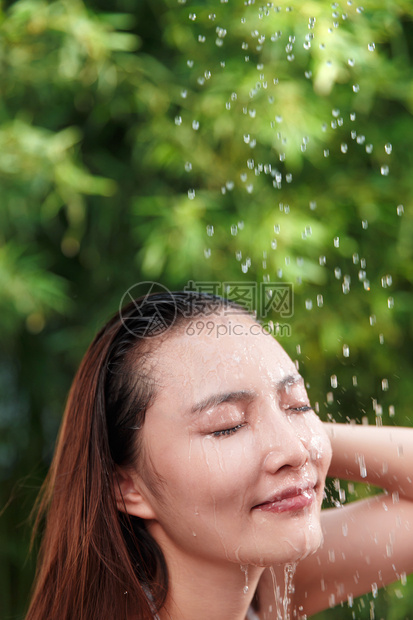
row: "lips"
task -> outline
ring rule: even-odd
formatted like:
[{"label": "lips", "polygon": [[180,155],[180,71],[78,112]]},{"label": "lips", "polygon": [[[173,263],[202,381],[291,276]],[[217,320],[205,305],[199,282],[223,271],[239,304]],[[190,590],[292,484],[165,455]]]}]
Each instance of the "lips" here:
[{"label": "lips", "polygon": [[315,484],[306,485],[304,486],[295,486],[287,488],[277,493],[265,501],[254,506],[253,509],[278,513],[291,511],[296,512],[311,505],[315,498]]}]

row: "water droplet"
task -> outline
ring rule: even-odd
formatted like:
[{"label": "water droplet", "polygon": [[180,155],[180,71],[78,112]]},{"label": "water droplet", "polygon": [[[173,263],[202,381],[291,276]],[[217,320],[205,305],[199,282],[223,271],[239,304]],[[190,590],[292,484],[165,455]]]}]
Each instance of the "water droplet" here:
[{"label": "water droplet", "polygon": [[319,264],[322,266],[326,265],[326,256],[319,256]]},{"label": "water droplet", "polygon": [[238,225],[239,230],[243,230],[244,228],[244,223],[243,221],[239,221],[237,225]]},{"label": "water droplet", "polygon": [[356,11],[358,14],[362,14],[364,12],[364,8],[362,6],[358,6],[360,7],[357,7]]},{"label": "water droplet", "polygon": [[277,249],[277,241],[278,240],[274,239],[271,242],[271,247],[273,250]]},{"label": "water droplet", "polygon": [[206,41],[206,37],[205,36],[200,34],[199,36],[198,34],[198,42],[203,43]]},{"label": "water droplet", "polygon": [[327,157],[325,158],[329,157],[330,151],[329,153],[329,149],[324,149],[324,157]]},{"label": "water droplet", "polygon": [[355,121],[356,119],[356,113],[350,113],[350,119],[351,121]]},{"label": "water droplet", "polygon": [[196,19],[196,15],[195,13],[191,13],[189,14],[189,18],[191,21],[195,21]]},{"label": "water droplet", "polygon": [[238,233],[238,227],[236,225],[232,225],[231,228],[231,234],[232,236],[236,236]]},{"label": "water droplet", "polygon": [[186,172],[190,172],[192,169],[192,163],[188,161],[185,164],[185,170]]},{"label": "water droplet", "polygon": [[206,259],[210,258],[211,254],[211,249],[207,248],[209,249],[204,249],[204,255]]},{"label": "water droplet", "polygon": [[390,417],[394,417],[395,413],[395,409],[394,405],[390,405],[389,408],[389,415]]},{"label": "water droplet", "polygon": [[382,346],[384,343],[384,336],[383,334],[379,334],[379,342]]},{"label": "water droplet", "polygon": [[367,476],[367,471],[365,463],[364,455],[358,455],[358,458],[357,458],[360,470],[360,475],[362,478],[366,478]]},{"label": "water droplet", "polygon": [[381,165],[380,171],[382,176],[388,176],[389,172],[389,166],[385,165],[383,165],[382,167]]},{"label": "water droplet", "polygon": [[334,274],[336,279],[340,279],[341,277],[341,272],[342,274],[340,267],[336,267],[334,270]]},{"label": "water droplet", "polygon": [[387,301],[387,305],[389,309],[390,309],[394,308],[394,299],[393,297],[389,297]]},{"label": "water droplet", "polygon": [[180,116],[176,116],[174,120],[175,124],[178,126],[180,126],[182,123],[182,117]]},{"label": "water droplet", "polygon": [[311,79],[312,75],[312,71],[311,70],[309,71],[305,71],[304,76],[305,74],[306,79]]},{"label": "water droplet", "polygon": [[323,295],[319,294],[317,296],[317,306],[319,307],[323,307]]},{"label": "water droplet", "polygon": [[333,389],[337,388],[338,384],[338,380],[336,375],[332,375],[330,378],[331,387],[335,388]]},{"label": "water droplet", "polygon": [[368,51],[373,52],[375,49],[375,44],[374,42],[370,42],[368,45]]},{"label": "water droplet", "polygon": [[360,91],[360,87],[359,84],[353,84],[352,88],[354,93],[358,93]]},{"label": "water droplet", "polygon": [[209,70],[206,70],[204,73],[205,80],[206,78],[207,80],[211,78],[212,74]]},{"label": "water droplet", "polygon": [[385,148],[385,151],[389,156],[392,152],[392,145],[391,143],[387,143],[384,148]]},{"label": "water droplet", "polygon": [[384,378],[381,383],[383,392],[384,391],[386,391],[390,388],[389,387],[388,379]]},{"label": "water droplet", "polygon": [[340,240],[339,242],[339,237],[335,237],[334,240],[334,247],[338,248],[339,246]]},{"label": "water droplet", "polygon": [[401,217],[403,215],[404,211],[404,207],[401,203],[400,205],[398,205],[396,209],[397,215]]},{"label": "water droplet", "polygon": [[350,353],[350,349],[348,345],[344,344],[343,347],[343,356],[347,358],[349,357]]},{"label": "water droplet", "polygon": [[310,209],[310,210],[314,211],[316,209],[317,205],[316,201],[310,201],[309,205]]},{"label": "water droplet", "polygon": [[373,583],[372,585],[371,583],[371,587],[373,598],[377,598],[378,594],[378,588],[377,583]]},{"label": "water droplet", "polygon": [[341,151],[343,154],[347,153],[348,149],[348,145],[345,143],[341,143]]},{"label": "water droplet", "polygon": [[237,261],[241,261],[242,257],[242,253],[241,251],[237,251],[236,250],[235,255]]},{"label": "water droplet", "polygon": [[365,148],[366,152],[369,154],[371,154],[373,152],[373,148],[374,148],[372,144],[367,144]]},{"label": "water droplet", "polygon": [[196,132],[199,128],[199,121],[195,120],[193,120],[192,123],[192,127]]},{"label": "water droplet", "polygon": [[207,225],[206,230],[208,236],[212,237],[214,233],[214,226],[212,225]]},{"label": "water droplet", "polygon": [[305,308],[308,310],[312,310],[313,304],[311,299],[306,299],[305,302]]},{"label": "water droplet", "polygon": [[368,221],[366,220],[362,220],[362,227],[363,229],[367,229],[368,227]]},{"label": "water droplet", "polygon": [[196,194],[195,193],[195,189],[188,189],[188,197],[191,201],[192,200],[194,199]]},{"label": "water droplet", "polygon": [[192,60],[187,60],[187,66],[190,68],[192,68],[194,64],[194,61]]},{"label": "water droplet", "polygon": [[350,67],[354,67],[355,63],[355,59],[353,58],[349,58],[347,62]]},{"label": "water droplet", "polygon": [[355,376],[352,376],[352,383],[354,387],[355,385],[355,388],[358,384],[358,381],[357,376],[353,375]]}]

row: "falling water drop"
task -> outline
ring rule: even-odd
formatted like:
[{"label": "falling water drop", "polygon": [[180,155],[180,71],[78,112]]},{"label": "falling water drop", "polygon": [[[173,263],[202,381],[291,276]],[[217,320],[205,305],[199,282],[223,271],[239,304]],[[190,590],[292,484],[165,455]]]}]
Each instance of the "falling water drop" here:
[{"label": "falling water drop", "polygon": [[375,44],[374,42],[370,42],[368,45],[368,51],[373,52],[375,49]]},{"label": "falling water drop", "polygon": [[398,205],[396,210],[397,214],[397,215],[401,217],[403,215],[404,211],[404,206],[400,204],[401,205]]},{"label": "falling water drop", "polygon": [[357,459],[359,466],[360,470],[360,474],[361,478],[366,478],[367,476],[367,471],[365,463],[364,455],[358,455]]},{"label": "falling water drop", "polygon": [[207,248],[208,249],[204,249],[204,255],[206,259],[210,258],[211,254],[211,249]]},{"label": "falling water drop", "polygon": [[340,241],[339,237],[335,237],[333,241],[334,243],[334,247],[338,248],[340,243]]},{"label": "falling water drop", "polygon": [[353,84],[352,88],[354,93],[358,93],[360,91],[360,87],[359,84]]},{"label": "falling water drop", "polygon": [[383,378],[381,383],[383,392],[384,391],[387,391],[389,389],[389,385],[388,380],[387,378]]},{"label": "falling water drop", "polygon": [[387,301],[387,305],[389,309],[390,309],[394,308],[394,299],[393,297],[389,297]]},{"label": "falling water drop", "polygon": [[384,148],[385,148],[386,155],[387,153],[389,156],[392,152],[392,145],[391,143],[387,143]]},{"label": "falling water drop", "polygon": [[214,233],[214,226],[212,225],[207,225],[206,230],[208,236],[212,237]]},{"label": "falling water drop", "polygon": [[385,165],[383,165],[382,167],[381,165],[380,171],[382,176],[388,176],[389,172],[389,166]]},{"label": "falling water drop", "polygon": [[238,227],[236,225],[232,225],[231,228],[231,234],[232,236],[236,236],[238,232]]},{"label": "falling water drop", "polygon": [[341,143],[341,152],[344,154],[346,154],[348,150],[348,145],[345,143]]},{"label": "falling water drop", "polygon": [[190,172],[192,169],[192,163],[188,161],[185,164],[185,170],[186,172]]},{"label": "falling water drop", "polygon": [[180,126],[182,123],[182,117],[180,116],[176,116],[174,120],[175,124],[178,126]]},{"label": "falling water drop", "polygon": [[191,201],[192,200],[195,198],[196,192],[195,194],[195,189],[188,189],[188,197]]},{"label": "falling water drop", "polygon": [[323,307],[323,295],[319,294],[317,296],[317,306],[319,307]]},{"label": "falling water drop", "polygon": [[305,302],[305,306],[307,310],[311,310],[313,306],[313,303],[311,299],[306,299]]},{"label": "falling water drop", "polygon": [[350,353],[350,349],[348,345],[346,344],[344,344],[343,347],[343,356],[347,358],[349,357]]},{"label": "falling water drop", "polygon": [[331,385],[334,389],[338,387],[338,380],[336,375],[332,375],[330,378],[330,381]]}]

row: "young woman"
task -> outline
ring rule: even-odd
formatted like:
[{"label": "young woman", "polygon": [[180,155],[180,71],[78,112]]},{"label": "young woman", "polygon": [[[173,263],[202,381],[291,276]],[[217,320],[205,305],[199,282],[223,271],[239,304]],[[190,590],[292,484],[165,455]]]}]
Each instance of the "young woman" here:
[{"label": "young woman", "polygon": [[[38,523],[47,516],[35,586],[27,620],[167,620],[225,620],[305,618],[318,611],[400,578],[401,573],[413,571],[412,531],[413,527],[413,430],[322,423],[311,408],[301,376],[283,349],[253,318],[235,304],[208,295],[175,293],[168,295],[157,294],[133,302],[102,329],[86,353],[71,390],[51,470],[40,499]],[[326,475],[369,482],[387,489],[384,495],[321,512],[324,484]]]}]

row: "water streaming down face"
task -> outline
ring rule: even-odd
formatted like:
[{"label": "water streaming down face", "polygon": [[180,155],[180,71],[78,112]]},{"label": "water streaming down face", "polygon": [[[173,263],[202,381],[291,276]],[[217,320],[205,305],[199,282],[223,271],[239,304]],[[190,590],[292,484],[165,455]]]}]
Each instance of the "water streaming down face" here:
[{"label": "water streaming down face", "polygon": [[[331,454],[328,440],[320,422],[310,407],[303,382],[293,363],[270,335],[265,335],[258,324],[246,317],[238,317],[242,332],[237,336],[223,335],[218,339],[214,330],[194,338],[183,330],[167,338],[155,352],[157,383],[160,387],[159,393],[148,413],[143,432],[144,450],[153,472],[145,483],[157,521],[150,525],[152,535],[157,539],[168,560],[178,557],[189,560],[195,552],[200,562],[220,564],[224,562],[240,566],[266,566],[300,560],[316,550],[321,542],[320,511],[325,477]],[[154,497],[150,490],[153,476],[161,482],[162,494]],[[213,322],[217,330],[230,320],[223,315]],[[244,589],[248,587],[248,568],[243,569],[245,577]],[[293,489],[299,489],[300,497],[294,499]]]},{"label": "water streaming down face", "polygon": [[[273,299],[278,299],[276,282],[292,282],[294,284],[294,322],[287,318],[281,304],[271,304],[268,312],[259,290],[256,295],[257,312],[266,321],[270,317],[282,337],[282,327],[289,320],[293,326],[292,338],[302,343],[296,363],[316,386],[321,415],[335,420],[381,423],[396,414],[384,366],[375,382],[374,394],[361,392],[371,383],[365,369],[369,357],[382,358],[381,347],[394,343],[397,329],[390,313],[397,309],[397,291],[394,291],[395,260],[383,265],[378,253],[372,259],[368,249],[372,239],[392,229],[398,230],[405,217],[405,199],[396,182],[397,144],[383,131],[382,136],[368,122],[366,93],[372,89],[365,76],[375,68],[380,47],[367,27],[365,40],[357,40],[352,30],[352,24],[362,32],[369,14],[351,3],[320,4],[309,9],[302,3],[268,4],[264,7],[248,1],[236,9],[237,27],[230,27],[229,9],[223,1],[213,12],[199,10],[189,23],[197,42],[188,58],[192,59],[185,94],[185,106],[180,113],[184,120],[175,130],[181,132],[186,118],[189,128],[205,92],[222,93],[222,107],[225,108],[225,122],[216,122],[202,109],[195,139],[206,139],[202,132],[206,124],[219,135],[222,142],[233,147],[218,153],[216,168],[207,172],[202,183],[202,163],[195,160],[187,178],[191,188],[192,178],[201,186],[194,195],[194,204],[203,191],[202,206],[212,198],[226,210],[238,205],[232,221],[223,231],[218,211],[207,216],[205,257],[217,281],[222,274],[213,261],[231,252],[234,264],[228,258],[228,280],[224,293],[239,299],[240,285],[255,280],[268,284]],[[357,487],[345,486],[328,490],[332,504],[340,506],[349,497],[357,496]],[[317,358],[324,355],[330,360],[328,376]],[[318,113],[312,116],[306,106],[317,97]],[[321,171],[325,184],[319,184],[312,170]],[[380,228],[380,210],[386,209],[385,223]],[[365,465],[359,457],[360,475],[366,477]],[[245,222],[245,228],[235,223],[240,212]],[[213,47],[220,49],[220,63],[216,62]],[[301,332],[294,335],[295,319]],[[355,187],[353,194],[343,187]],[[363,184],[358,181],[365,170]]]}]

